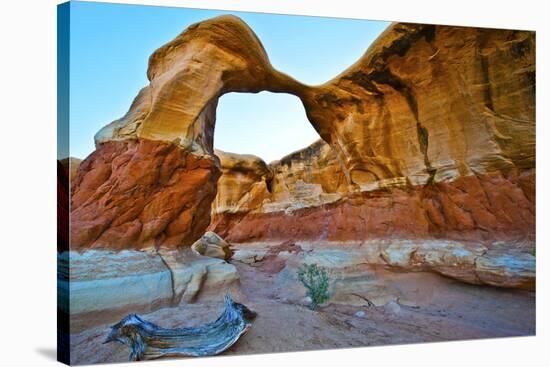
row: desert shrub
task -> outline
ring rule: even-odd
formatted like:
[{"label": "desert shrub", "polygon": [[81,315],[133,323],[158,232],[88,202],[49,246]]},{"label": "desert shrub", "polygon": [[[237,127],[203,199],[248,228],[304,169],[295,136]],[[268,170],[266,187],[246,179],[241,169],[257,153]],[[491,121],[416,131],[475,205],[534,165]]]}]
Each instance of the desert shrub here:
[{"label": "desert shrub", "polygon": [[310,308],[314,310],[321,304],[325,302],[329,299],[328,289],[329,285],[329,279],[326,270],[316,264],[303,264],[298,271],[298,278],[306,289],[306,295],[311,298]]}]

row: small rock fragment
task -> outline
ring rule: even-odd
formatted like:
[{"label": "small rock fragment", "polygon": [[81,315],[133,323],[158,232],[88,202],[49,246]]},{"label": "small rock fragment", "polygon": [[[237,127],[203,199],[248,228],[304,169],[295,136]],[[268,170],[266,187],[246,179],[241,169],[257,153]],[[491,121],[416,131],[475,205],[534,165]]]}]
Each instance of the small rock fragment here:
[{"label": "small rock fragment", "polygon": [[401,308],[399,304],[398,303],[394,301],[390,301],[384,306],[385,310],[386,310],[393,314],[398,314],[401,312]]},{"label": "small rock fragment", "polygon": [[355,314],[356,317],[361,318],[365,317],[366,313],[363,311],[357,311]]}]

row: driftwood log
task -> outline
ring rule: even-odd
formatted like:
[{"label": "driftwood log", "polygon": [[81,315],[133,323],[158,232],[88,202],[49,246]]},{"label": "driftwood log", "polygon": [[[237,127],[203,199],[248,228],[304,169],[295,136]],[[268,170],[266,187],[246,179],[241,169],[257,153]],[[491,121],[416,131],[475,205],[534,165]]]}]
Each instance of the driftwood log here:
[{"label": "driftwood log", "polygon": [[230,295],[226,295],[224,301],[224,310],[216,321],[196,327],[166,329],[144,320],[136,314],[130,314],[116,324],[111,327],[111,331],[104,343],[115,341],[130,347],[129,361],[135,361],[165,357],[192,356],[209,356],[216,355],[226,350],[236,342],[240,336],[247,332],[251,326],[252,320],[256,317],[256,313],[242,304],[233,301]]}]

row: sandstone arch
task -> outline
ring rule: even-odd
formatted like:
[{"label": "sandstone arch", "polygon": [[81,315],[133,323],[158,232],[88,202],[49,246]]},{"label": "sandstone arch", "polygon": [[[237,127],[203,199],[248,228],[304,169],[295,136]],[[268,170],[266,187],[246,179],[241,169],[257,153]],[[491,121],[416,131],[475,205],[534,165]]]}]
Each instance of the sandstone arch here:
[{"label": "sandstone arch", "polygon": [[222,94],[232,92],[284,92],[299,95],[307,87],[273,68],[261,43],[249,27],[236,16],[221,16],[191,26],[172,41],[155,51],[150,57],[147,73],[150,84],[140,91],[126,115],[104,127],[95,136],[97,149],[82,165],[73,185],[72,210],[72,247],[77,248],[91,246],[123,248],[127,247],[174,246],[190,244],[201,235],[209,222],[209,209],[216,193],[216,182],[220,174],[219,162],[213,151],[213,138],[217,101]]},{"label": "sandstone arch", "polygon": [[[466,177],[500,177],[511,184],[507,189],[521,213],[511,218],[506,204],[494,198],[481,208],[460,204],[464,212],[449,214],[448,203],[436,202],[419,208],[415,215],[425,218],[428,229],[411,229],[410,235],[444,235],[448,231],[510,231],[531,235],[534,231],[535,105],[535,41],[533,32],[393,23],[371,46],[360,60],[334,79],[320,86],[307,86],[273,68],[260,41],[246,24],[234,16],[222,16],[193,25],[151,55],[147,73],[150,84],[140,91],[126,115],[103,128],[96,136],[96,151],[83,162],[73,183],[71,246],[76,249],[86,247],[134,248],[189,245],[201,235],[210,222],[210,205],[216,194],[216,183],[220,175],[220,164],[212,145],[217,100],[223,93],[268,91],[294,94],[302,100],[309,120],[334,153],[334,160],[346,178],[346,193],[361,192],[398,187],[406,189],[456,181]],[[466,188],[466,196],[478,195],[482,190]]]}]

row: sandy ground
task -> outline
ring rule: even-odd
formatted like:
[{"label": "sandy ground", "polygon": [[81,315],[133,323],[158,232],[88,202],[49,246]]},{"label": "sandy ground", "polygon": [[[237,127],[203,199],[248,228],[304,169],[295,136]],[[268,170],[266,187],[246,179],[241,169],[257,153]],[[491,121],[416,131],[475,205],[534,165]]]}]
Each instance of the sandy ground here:
[{"label": "sandy ground", "polygon": [[[423,281],[435,290],[428,303],[411,306],[392,302],[384,306],[359,307],[342,305],[329,305],[315,312],[299,302],[289,301],[281,290],[273,288],[277,274],[235,261],[240,274],[242,294],[236,296],[259,314],[251,330],[224,354],[228,355],[281,352],[413,343],[530,335],[535,335],[535,296],[533,292],[468,285],[430,273],[403,274],[402,277],[411,277],[411,282]],[[114,343],[102,344],[109,330],[109,325],[102,325],[72,335],[72,364],[85,364],[127,361],[129,353],[127,347]],[[214,320],[222,310],[221,297],[220,301],[197,304],[183,304],[176,308],[165,308],[142,316],[147,320],[164,327],[174,327],[193,326]]]}]

